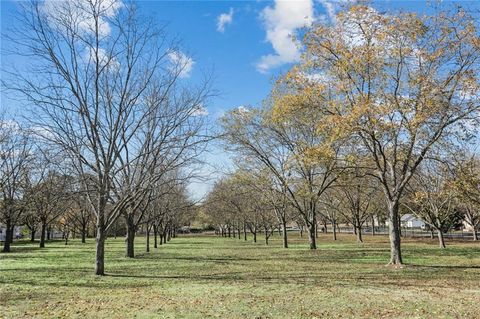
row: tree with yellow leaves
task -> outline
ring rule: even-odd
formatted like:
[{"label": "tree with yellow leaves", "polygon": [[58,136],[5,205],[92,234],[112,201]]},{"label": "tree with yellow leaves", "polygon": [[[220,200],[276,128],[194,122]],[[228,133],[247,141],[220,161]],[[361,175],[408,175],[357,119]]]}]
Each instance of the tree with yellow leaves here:
[{"label": "tree with yellow leaves", "polygon": [[316,112],[324,116],[317,116],[316,129],[329,137],[331,143],[347,139],[362,147],[362,151],[372,160],[373,166],[370,172],[380,183],[386,200],[391,248],[390,265],[402,266],[399,214],[400,202],[411,179],[419,166],[441,140],[443,145],[457,137],[467,137],[478,116],[480,105],[479,94],[480,90],[479,75],[480,41],[475,19],[460,8],[454,12],[440,12],[430,16],[420,16],[413,13],[383,14],[366,5],[356,5],[340,13],[334,25],[315,25],[307,31],[302,41],[305,51],[301,62],[292,69],[280,82],[289,89],[278,99],[276,113],[282,118],[288,118],[303,112],[309,114]]}]

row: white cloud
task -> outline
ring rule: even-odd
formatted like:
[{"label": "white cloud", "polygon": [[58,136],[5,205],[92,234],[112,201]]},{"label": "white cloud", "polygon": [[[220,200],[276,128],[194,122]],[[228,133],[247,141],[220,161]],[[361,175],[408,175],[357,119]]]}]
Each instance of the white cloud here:
[{"label": "white cloud", "polygon": [[217,31],[222,32],[222,34],[225,30],[225,27],[233,22],[233,16],[234,12],[233,8],[230,8],[229,12],[220,14],[217,18]]},{"label": "white cloud", "polygon": [[96,51],[92,48],[90,48],[86,50],[84,55],[85,63],[88,63],[88,61],[95,63],[98,55],[99,65],[103,67],[104,66],[106,66],[106,70],[114,72],[119,70],[120,66],[119,62],[113,57],[109,55],[106,50],[102,49],[104,48],[99,48],[96,55],[95,53]]},{"label": "white cloud", "polygon": [[207,109],[202,105],[198,105],[192,109],[191,115],[194,116],[205,116],[209,115],[209,113]]},{"label": "white cloud", "polygon": [[251,112],[250,111],[250,109],[246,106],[238,106],[236,109],[237,112],[242,114],[243,112],[243,114]]},{"label": "white cloud", "polygon": [[300,51],[297,45],[292,38],[298,29],[310,25],[314,20],[314,9],[313,0],[302,0],[294,1],[276,0],[273,7],[268,6],[261,12],[261,17],[266,29],[266,40],[271,43],[275,53],[262,56],[260,60],[256,65],[258,72],[265,73],[271,69],[287,63],[297,62],[300,58]]},{"label": "white cloud", "polygon": [[[120,0],[73,0],[66,1],[54,0],[45,0],[42,9],[48,20],[50,25],[59,29],[59,31],[63,31],[68,23],[69,25],[73,22],[78,32],[91,33],[95,33],[95,22],[94,13],[99,14],[99,32],[101,36],[109,36],[111,29],[107,19],[114,17],[123,6],[123,2]],[[96,9],[92,11],[92,4]],[[65,17],[69,17],[69,19],[65,19]]]},{"label": "white cloud", "polygon": [[190,77],[195,61],[184,53],[180,51],[170,51],[172,52],[168,53],[168,57],[171,63],[171,70],[176,73],[178,73],[179,78],[186,78]]},{"label": "white cloud", "polygon": [[327,14],[327,16],[331,22],[336,23],[336,16],[337,12],[341,7],[341,6],[346,4],[349,3],[353,3],[358,1],[356,0],[317,0],[324,8]]}]

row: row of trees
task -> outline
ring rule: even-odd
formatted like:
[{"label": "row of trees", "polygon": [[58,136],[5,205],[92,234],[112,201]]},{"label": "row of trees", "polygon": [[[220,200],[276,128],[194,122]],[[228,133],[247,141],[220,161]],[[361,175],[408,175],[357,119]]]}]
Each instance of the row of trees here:
[{"label": "row of trees", "polygon": [[[29,116],[28,127],[42,147],[61,159],[53,164],[56,170],[66,170],[58,178],[66,175],[74,180],[68,184],[76,195],[70,198],[79,210],[91,215],[95,226],[96,246],[95,274],[104,275],[105,240],[117,223],[118,218],[123,216],[127,231],[127,257],[133,257],[135,233],[143,223],[156,232],[164,233],[177,222],[176,212],[189,209],[194,204],[186,199],[185,184],[195,173],[195,166],[208,138],[205,133],[205,124],[201,112],[211,93],[208,80],[193,87],[182,80],[182,74],[190,61],[179,58],[178,46],[153,21],[139,16],[134,3],[125,3],[115,0],[74,0],[76,1],[32,2],[25,4],[19,18],[21,27],[12,31],[10,41],[16,45],[13,53],[30,59],[24,70],[12,72],[2,83],[7,89],[28,101],[32,112]],[[14,189],[10,189],[2,184],[2,190],[11,197],[3,200],[6,226],[9,230],[21,214],[21,209],[13,208],[27,193],[20,188],[19,180],[24,178],[23,163],[33,156],[29,143],[25,143],[23,160],[16,149],[11,152],[18,161],[5,175]],[[42,191],[63,191],[62,185],[51,179],[58,174],[49,169],[45,177],[51,188],[41,183]],[[44,220],[46,224],[59,219],[54,209]],[[50,206],[56,203],[41,197]],[[49,207],[40,207],[41,212],[46,212]],[[13,134],[18,138],[23,134]]]},{"label": "row of trees", "polygon": [[[262,188],[262,197],[272,190],[277,204],[284,200],[308,229],[310,249],[316,249],[315,232],[319,211],[328,211],[326,207],[336,205],[330,196],[341,197],[345,211],[354,211],[352,224],[360,225],[369,211],[386,211],[391,247],[390,265],[402,266],[400,226],[400,216],[403,203],[413,187],[426,187],[430,189],[417,191],[413,210],[418,213],[429,210],[427,200],[432,192],[444,198],[444,194],[432,188],[432,183],[415,181],[425,174],[430,178],[437,178],[436,173],[428,171],[435,159],[442,160],[463,141],[470,139],[475,135],[479,117],[480,103],[479,94],[480,90],[479,73],[480,41],[475,18],[462,9],[421,16],[411,13],[383,14],[366,5],[354,5],[339,13],[333,25],[316,24],[309,28],[300,42],[304,50],[301,61],[277,81],[268,100],[259,108],[238,108],[222,118],[223,136],[228,149],[239,155],[242,169],[259,178],[265,174],[269,185]],[[471,196],[470,203],[478,199],[478,183],[463,182],[458,184],[470,191],[460,196]],[[449,189],[443,175],[438,182],[445,189]],[[439,208],[452,211],[451,204]],[[469,206],[468,211],[476,211],[478,207]],[[275,211],[278,207],[274,204],[269,207]],[[222,188],[226,181],[216,186]],[[433,226],[440,225],[427,220]]]},{"label": "row of trees", "polygon": [[[92,183],[93,175],[80,177],[66,171],[69,167],[62,167],[61,160],[44,150],[41,143],[36,143],[34,135],[24,130],[14,121],[2,121],[0,128],[1,135],[0,148],[2,152],[0,177],[2,182],[2,212],[0,222],[5,225],[6,239],[3,244],[3,252],[9,252],[16,226],[24,226],[28,229],[32,243],[39,234],[39,245],[42,249],[53,231],[61,232],[66,244],[70,235],[79,234],[84,244],[88,235],[95,233],[94,215],[88,201],[88,196],[96,196],[92,194],[87,194],[88,190],[83,185]],[[153,247],[157,248],[158,238],[160,238],[160,244],[170,238],[179,226],[188,223],[194,210],[194,204],[188,197],[185,182],[177,172],[169,173],[169,178],[154,185],[151,198],[145,202],[142,212],[134,222],[135,229],[127,240],[126,257],[134,257],[133,245],[135,234],[140,226],[147,235],[147,252],[149,249],[149,235],[152,231],[155,238]],[[128,229],[131,225],[132,214],[124,213],[121,221],[117,220],[111,233],[116,234],[120,223]]]},{"label": "row of trees", "polygon": [[[251,233],[254,242],[257,242],[257,234],[263,232],[267,246],[269,238],[275,230],[282,232],[283,248],[288,248],[288,236],[287,229],[294,227],[303,232],[305,224],[302,218],[288,200],[286,194],[274,184],[275,180],[265,171],[261,172],[239,168],[231,175],[217,182],[210,193],[202,208],[207,223],[214,225],[219,235],[247,239],[247,233]],[[400,216],[409,213],[423,220],[432,234],[436,230],[440,247],[445,249],[444,233],[467,226],[472,229],[473,240],[478,240],[477,233],[480,227],[480,207],[478,200],[480,193],[478,178],[480,177],[480,159],[463,157],[461,163],[456,158],[447,163],[432,159],[425,162],[413,178],[401,203]],[[316,220],[314,235],[316,239],[319,229],[326,232],[331,226],[333,240],[337,240],[337,232],[340,224],[351,225],[358,242],[363,242],[364,229],[367,225],[374,236],[376,228],[384,224],[388,217],[381,189],[375,179],[361,174],[358,169],[345,169],[335,184],[326,191],[317,205]],[[477,178],[477,189],[469,192],[465,187]],[[472,199],[467,198],[465,194],[470,194]],[[298,193],[298,198],[304,196]]]}]

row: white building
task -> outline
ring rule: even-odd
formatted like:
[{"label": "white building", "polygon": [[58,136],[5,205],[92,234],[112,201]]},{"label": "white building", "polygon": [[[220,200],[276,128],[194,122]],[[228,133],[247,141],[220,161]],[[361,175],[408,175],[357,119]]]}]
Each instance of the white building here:
[{"label": "white building", "polygon": [[401,217],[401,225],[402,227],[411,228],[425,228],[426,225],[424,221],[411,214],[406,214]]}]

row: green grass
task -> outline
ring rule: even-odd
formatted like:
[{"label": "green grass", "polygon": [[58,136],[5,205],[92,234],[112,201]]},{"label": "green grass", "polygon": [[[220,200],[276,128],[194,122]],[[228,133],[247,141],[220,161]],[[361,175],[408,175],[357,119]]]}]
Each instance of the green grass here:
[{"label": "green grass", "polygon": [[358,245],[352,236],[342,234],[336,243],[323,234],[319,239],[319,250],[309,251],[304,240],[294,236],[290,249],[281,248],[281,238],[276,236],[266,248],[261,241],[256,244],[236,239],[203,236],[175,238],[166,245],[144,254],[144,238],[137,238],[137,259],[125,259],[123,239],[108,239],[106,266],[107,277],[93,276],[94,239],[89,239],[87,245],[73,239],[68,247],[61,242],[51,242],[42,250],[27,242],[14,243],[12,254],[0,254],[0,317],[13,318],[62,318],[67,317],[90,318],[268,318],[363,318],[480,318],[480,244],[470,242],[447,242],[448,246],[444,251],[437,248],[435,240],[404,240],[404,258],[407,265],[404,269],[394,269],[385,266],[389,254],[387,237],[366,235],[364,244]]}]

